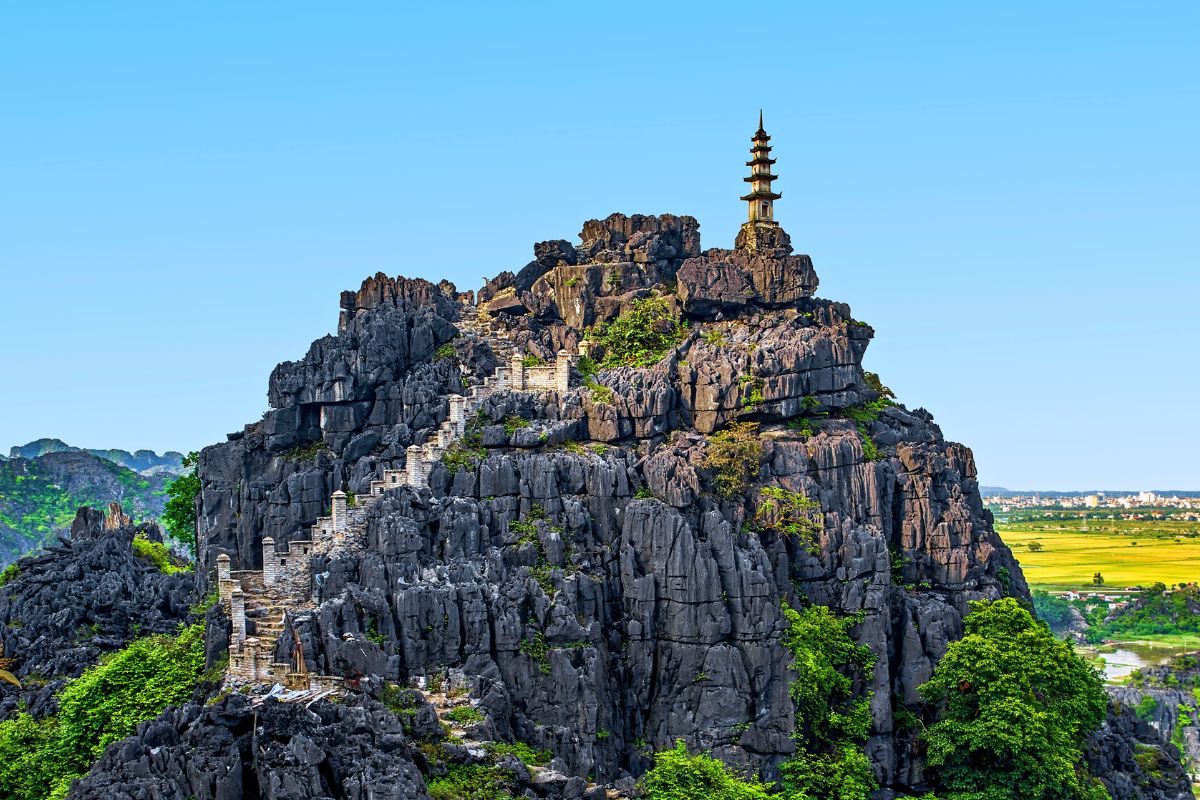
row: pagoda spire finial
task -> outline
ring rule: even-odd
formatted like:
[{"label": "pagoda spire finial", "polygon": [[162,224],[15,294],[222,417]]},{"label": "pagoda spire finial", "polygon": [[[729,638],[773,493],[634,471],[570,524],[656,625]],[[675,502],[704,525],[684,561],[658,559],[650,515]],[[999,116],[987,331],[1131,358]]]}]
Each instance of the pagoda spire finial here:
[{"label": "pagoda spire finial", "polygon": [[772,190],[771,184],[777,177],[771,173],[771,166],[777,162],[769,157],[771,148],[768,143],[771,137],[764,131],[762,109],[760,108],[759,128],[752,137],[752,146],[751,150],[752,160],[746,163],[753,172],[743,180],[751,184],[751,192],[740,199],[748,202],[749,210],[749,223],[755,225],[777,226],[773,216],[773,202],[782,196]]}]

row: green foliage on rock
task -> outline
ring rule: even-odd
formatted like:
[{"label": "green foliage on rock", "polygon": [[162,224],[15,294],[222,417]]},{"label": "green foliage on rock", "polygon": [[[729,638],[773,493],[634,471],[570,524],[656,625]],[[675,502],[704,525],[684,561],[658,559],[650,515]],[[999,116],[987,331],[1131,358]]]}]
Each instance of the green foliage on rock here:
[{"label": "green foliage on rock", "polygon": [[432,800],[511,800],[513,796],[508,788],[507,774],[496,767],[482,764],[449,764],[445,775],[429,779],[427,783],[427,791]]},{"label": "green foliage on rock", "polygon": [[823,515],[820,510],[820,504],[803,493],[792,492],[780,487],[763,487],[759,492],[759,503],[756,509],[754,520],[758,527],[769,530],[775,530],[784,535],[797,538],[808,549],[814,548],[823,523]]},{"label": "green foliage on rock", "polygon": [[677,740],[674,748],[657,752],[654,757],[655,765],[641,779],[648,800],[768,800],[775,796],[770,793],[771,784],[763,784],[754,779],[740,778],[720,761],[705,753],[691,754],[682,740]]},{"label": "green foliage on rock", "polygon": [[0,572],[0,587],[2,587],[16,578],[20,570],[18,563],[13,563],[4,568],[4,570]]},{"label": "green foliage on rock", "polygon": [[1034,611],[1037,617],[1048,624],[1051,628],[1060,630],[1069,625],[1072,620],[1071,605],[1067,600],[1043,590],[1035,590],[1033,594],[1033,601]]},{"label": "green foliage on rock", "polygon": [[857,644],[850,636],[850,629],[859,622],[859,617],[839,617],[825,606],[813,606],[798,611],[785,605],[783,611],[788,626],[782,642],[794,654],[791,669],[794,675],[789,691],[795,709],[797,753],[781,765],[783,796],[791,800],[865,800],[877,786],[864,746],[870,729],[870,694],[855,692],[856,679],[864,683],[870,680],[875,658],[868,646]]},{"label": "green foliage on rock", "polygon": [[601,368],[612,368],[624,366],[647,367],[655,364],[686,336],[688,328],[685,322],[676,316],[672,305],[666,297],[657,296],[634,301],[628,310],[609,323],[595,326],[588,333],[588,341],[602,354],[598,362]]},{"label": "green foliage on rock", "polygon": [[758,425],[754,423],[731,423],[726,429],[713,434],[709,438],[703,462],[704,467],[713,471],[717,493],[722,497],[730,498],[745,492],[758,474],[760,464],[761,444],[758,434]]},{"label": "green foliage on rock", "polygon": [[168,706],[179,705],[189,700],[204,671],[204,629],[201,623],[183,629],[178,637],[154,636],[141,639],[107,657],[66,686],[59,697],[59,715],[36,720],[25,712],[0,724],[0,797],[16,800],[41,800],[64,797],[73,779],[82,776],[108,745],[132,734],[137,725],[158,715]]},{"label": "green foliage on rock", "polygon": [[199,453],[192,451],[183,459],[183,466],[190,471],[170,482],[166,487],[167,500],[162,517],[163,525],[170,536],[184,545],[194,554],[196,542],[196,521],[195,502],[202,486],[196,468]]},{"label": "green foliage on rock", "polygon": [[177,564],[171,555],[169,548],[161,542],[151,541],[139,535],[132,540],[131,545],[133,552],[139,557],[149,562],[165,574],[172,574],[191,571],[191,565]]},{"label": "green foliage on rock", "polygon": [[938,720],[926,730],[927,767],[940,785],[938,795],[945,800],[1098,800],[1109,795],[1081,766],[1084,738],[1105,719],[1106,700],[1100,675],[1066,643],[1056,640],[1045,625],[1038,623],[1014,598],[971,603],[972,613],[965,619],[965,636],[950,645],[929,682],[919,688],[924,697],[939,708]]}]

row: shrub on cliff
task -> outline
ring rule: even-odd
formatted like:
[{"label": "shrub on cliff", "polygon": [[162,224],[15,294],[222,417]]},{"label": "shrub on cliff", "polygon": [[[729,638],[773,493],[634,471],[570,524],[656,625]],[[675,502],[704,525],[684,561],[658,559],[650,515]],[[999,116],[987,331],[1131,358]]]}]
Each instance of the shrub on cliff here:
[{"label": "shrub on cliff", "polygon": [[115,653],[67,684],[60,696],[58,716],[36,720],[25,712],[0,724],[0,797],[16,800],[40,800],[64,797],[73,779],[84,774],[108,745],[132,734],[137,725],[158,715],[165,707],[188,701],[204,669],[204,627],[200,622],[182,630],[178,637],[151,636],[138,640]]},{"label": "shrub on cliff", "polygon": [[743,493],[758,474],[761,445],[758,434],[758,425],[754,423],[732,423],[724,430],[710,435],[702,466],[714,471],[714,481],[718,495],[727,498]]},{"label": "shrub on cliff", "polygon": [[598,363],[601,368],[612,368],[624,366],[647,367],[655,364],[687,335],[687,324],[672,313],[672,307],[667,298],[659,296],[635,301],[628,310],[609,323],[598,325],[588,331],[588,340],[601,354]]},{"label": "shrub on cliff", "polygon": [[720,761],[705,753],[691,755],[682,740],[677,740],[675,748],[655,753],[655,766],[645,774],[642,780],[648,800],[695,800],[700,797],[706,800],[768,800],[774,796],[769,793],[771,785],[759,783],[756,779],[741,779]]},{"label": "shrub on cliff", "polygon": [[923,696],[939,708],[938,719],[924,734],[928,746],[927,765],[941,787],[937,795],[945,800],[1047,800],[1051,799],[1092,800],[1109,796],[1082,768],[1084,737],[1099,727],[1106,715],[1106,700],[1100,675],[1066,643],[1058,640],[1011,597],[996,601],[971,602],[972,612],[965,620],[965,637],[949,646],[930,681],[919,688]]},{"label": "shrub on cliff", "polygon": [[783,612],[788,625],[782,643],[794,653],[791,669],[794,676],[789,689],[796,715],[796,754],[781,765],[783,796],[789,800],[865,800],[877,786],[864,746],[870,729],[869,694],[855,693],[855,678],[867,683],[871,678],[875,657],[867,646],[856,643],[850,636],[850,629],[859,621],[858,617],[839,617],[825,606],[812,606],[799,611],[784,605]]},{"label": "shrub on cliff", "polygon": [[193,451],[184,458],[183,466],[191,470],[174,480],[166,486],[167,500],[162,518],[163,524],[170,536],[186,546],[188,550],[194,554],[196,541],[195,513],[195,502],[201,487],[196,468],[199,453]]}]

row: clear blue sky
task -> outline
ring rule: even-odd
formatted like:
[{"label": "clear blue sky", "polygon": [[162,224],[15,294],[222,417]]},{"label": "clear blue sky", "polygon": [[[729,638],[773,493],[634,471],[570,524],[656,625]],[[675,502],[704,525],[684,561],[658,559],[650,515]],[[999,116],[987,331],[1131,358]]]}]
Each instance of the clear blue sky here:
[{"label": "clear blue sky", "polygon": [[0,275],[3,303],[0,449],[45,435],[92,447],[196,449],[260,417],[270,369],[336,326],[338,293],[378,270],[477,287],[482,276],[524,265],[536,240],[576,236],[583,220],[617,211],[690,213],[700,220],[704,246],[729,246],[744,215],[742,166],[760,105],[779,160],[777,216],[819,270],[822,296],[846,302],[878,331],[866,360],[908,405],[929,407],[948,436],[974,447],[983,483],[1020,488],[1200,488],[1200,430],[1193,413],[1200,382],[1196,350],[1200,215],[1200,6],[1193,2],[817,3],[681,3],[429,4],[412,11],[397,3],[46,3],[7,4],[0,14]]}]

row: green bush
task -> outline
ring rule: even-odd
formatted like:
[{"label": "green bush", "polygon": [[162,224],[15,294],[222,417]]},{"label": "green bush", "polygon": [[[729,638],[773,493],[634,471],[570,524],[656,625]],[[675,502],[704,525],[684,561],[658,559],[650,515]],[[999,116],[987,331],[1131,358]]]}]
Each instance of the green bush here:
[{"label": "green bush", "polygon": [[666,297],[656,296],[635,301],[628,310],[606,325],[602,324],[589,329],[588,339],[603,354],[598,364],[604,369],[624,366],[645,367],[654,365],[672,348],[684,339],[687,333],[687,324],[673,315],[671,304]]},{"label": "green bush", "polygon": [[536,750],[527,744],[522,742],[507,743],[497,742],[492,742],[485,745],[486,750],[494,757],[516,756],[520,760],[527,765],[542,766],[549,763],[553,756],[550,750]]},{"label": "green bush", "polygon": [[648,800],[769,800],[774,796],[769,792],[773,785],[762,783],[752,778],[740,778],[720,761],[705,753],[691,755],[681,738],[672,749],[657,752],[654,757],[655,766],[643,776],[642,783]]},{"label": "green bush", "polygon": [[754,423],[731,423],[725,430],[712,434],[709,438],[703,461],[703,466],[714,471],[714,481],[718,495],[727,498],[731,498],[746,491],[760,469],[761,444],[758,434],[758,425]]},{"label": "green bush", "polygon": [[131,545],[133,552],[139,557],[149,562],[162,572],[166,574],[172,574],[191,571],[192,565],[178,565],[174,562],[169,549],[164,543],[151,541],[139,535],[133,538]]},{"label": "green bush", "polygon": [[518,430],[529,427],[530,423],[529,421],[521,417],[513,415],[509,415],[504,419],[503,424],[506,435],[510,437]]},{"label": "green bush", "polygon": [[601,384],[593,380],[586,380],[585,385],[588,389],[594,403],[612,406],[614,395],[612,388]]},{"label": "green bush", "polygon": [[452,342],[446,342],[435,349],[432,360],[435,362],[452,359],[456,358],[457,354],[455,346]]},{"label": "green bush", "polygon": [[1095,800],[1108,796],[1082,768],[1085,736],[1101,724],[1108,709],[1101,676],[1066,643],[1056,640],[1046,626],[1037,622],[1014,598],[972,602],[963,638],[950,644],[929,682],[919,687],[924,698],[938,708],[938,720],[926,730],[928,772],[940,785],[938,796],[952,800],[979,798],[1002,800]]},{"label": "green bush", "polygon": [[195,553],[196,537],[196,519],[195,502],[201,488],[201,482],[197,472],[198,452],[192,451],[183,459],[183,466],[190,470],[167,484],[165,490],[168,497],[161,520],[169,536],[186,546],[190,553]]},{"label": "green bush", "polygon": [[803,493],[792,492],[779,487],[765,487],[759,490],[759,503],[756,509],[754,521],[757,526],[767,530],[774,530],[786,536],[797,537],[806,548],[811,549],[815,546],[823,524],[823,515],[820,511],[820,504]]},{"label": "green bush", "polygon": [[861,438],[861,445],[864,457],[868,461],[874,462],[879,460],[883,457],[881,452],[869,434],[865,425],[859,424],[857,428]]},{"label": "green bush", "polygon": [[1141,698],[1134,708],[1135,714],[1140,720],[1147,721],[1153,718],[1158,708],[1158,702],[1154,696],[1148,694]]},{"label": "green bush", "polygon": [[108,745],[131,735],[138,724],[158,716],[166,707],[185,703],[204,674],[204,626],[200,623],[183,629],[178,637],[154,636],[141,639],[112,654],[66,685],[59,698],[59,714],[36,722],[27,713],[0,723],[0,797],[16,800],[40,800],[64,797],[72,779],[82,776]]},{"label": "green bush", "polygon": [[427,783],[427,790],[432,800],[511,800],[513,796],[508,789],[507,777],[503,771],[491,766],[480,764],[449,764],[446,775],[429,779]]},{"label": "green bush", "polygon": [[483,713],[476,708],[469,705],[462,705],[454,708],[446,713],[446,718],[461,725],[470,725],[483,722],[484,718]]},{"label": "green bush", "polygon": [[864,747],[870,728],[870,694],[859,696],[854,689],[856,676],[865,683],[871,679],[875,656],[868,647],[855,643],[849,632],[860,617],[839,617],[825,606],[812,606],[798,611],[785,605],[783,611],[788,627],[782,642],[793,654],[792,670],[794,677],[789,688],[796,715],[796,754],[781,765],[784,797],[797,799],[826,798],[833,800],[866,800],[877,786]]},{"label": "green bush", "polygon": [[0,574],[0,587],[4,586],[16,578],[20,571],[19,564],[14,562],[6,567],[4,569]]}]

